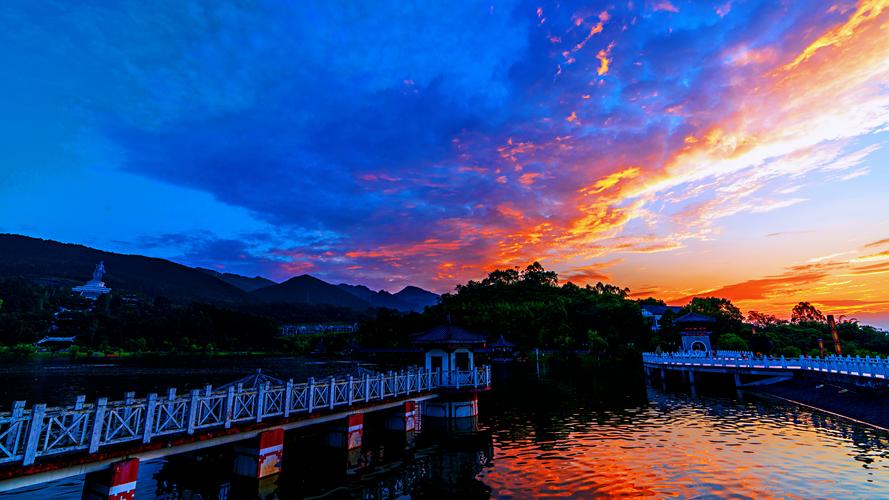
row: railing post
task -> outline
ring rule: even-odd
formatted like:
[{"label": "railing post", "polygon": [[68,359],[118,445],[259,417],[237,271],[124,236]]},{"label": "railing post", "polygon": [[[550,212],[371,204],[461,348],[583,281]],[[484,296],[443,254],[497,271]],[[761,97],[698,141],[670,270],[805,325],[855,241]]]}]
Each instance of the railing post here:
[{"label": "railing post", "polygon": [[369,391],[370,387],[370,378],[369,374],[365,373],[364,376],[364,402],[369,402],[370,400],[370,395]]},{"label": "railing post", "polygon": [[143,443],[149,443],[152,437],[153,425],[157,402],[157,393],[150,393],[147,398],[146,403],[146,411],[143,424]]},{"label": "railing post", "polygon": [[329,379],[329,409],[332,411],[334,408],[334,404],[336,392],[336,383],[335,379],[332,375]]},{"label": "railing post", "polygon": [[124,419],[128,421],[133,412],[132,406],[135,401],[135,391],[130,391],[125,393],[125,399],[124,404],[127,406],[123,409]]},{"label": "railing post", "polygon": [[224,418],[225,422],[224,426],[226,429],[230,428],[232,424],[233,410],[234,404],[235,388],[230,386],[227,390],[225,403],[224,414],[225,412]]},{"label": "railing post", "polygon": [[314,378],[311,376],[308,380],[307,387],[308,394],[307,395],[307,411],[311,414],[314,408],[314,399],[315,391],[314,382]]},{"label": "railing post", "polygon": [[293,379],[288,379],[285,386],[284,398],[283,413],[284,418],[288,418],[291,411],[290,406],[292,397]]},{"label": "railing post", "polygon": [[477,369],[473,369],[472,372],[472,377],[473,387],[476,388],[478,387],[478,373]]},{"label": "railing post", "polygon": [[199,401],[199,391],[195,389],[191,391],[190,396],[190,400],[188,413],[187,428],[187,433],[190,435],[194,434],[196,423],[197,417],[197,413]]},{"label": "railing post", "polygon": [[15,456],[20,444],[22,443],[23,433],[22,425],[23,419],[24,409],[26,402],[22,400],[14,402],[11,414],[10,423],[10,429],[16,427],[16,431],[9,432],[4,443],[4,447],[9,451],[10,458]]},{"label": "railing post", "polygon": [[96,405],[94,421],[91,436],[89,448],[89,453],[97,453],[101,439],[102,428],[104,423],[104,417],[106,410],[107,402],[107,398],[101,398],[97,401]]},{"label": "railing post", "polygon": [[265,393],[266,391],[266,384],[259,384],[257,392],[255,407],[256,405],[256,414],[255,418],[257,423],[261,422],[263,410]]},{"label": "railing post", "polygon": [[378,376],[379,389],[378,393],[379,397],[379,399],[384,399],[385,385],[384,376],[381,372]]},{"label": "railing post", "polygon": [[25,466],[31,465],[35,462],[40,438],[43,426],[43,421],[46,410],[46,404],[37,404],[32,408],[31,415],[31,419],[25,443],[23,462]]},{"label": "railing post", "polygon": [[348,406],[352,406],[354,400],[353,387],[353,376],[349,375],[347,382],[348,386]]}]

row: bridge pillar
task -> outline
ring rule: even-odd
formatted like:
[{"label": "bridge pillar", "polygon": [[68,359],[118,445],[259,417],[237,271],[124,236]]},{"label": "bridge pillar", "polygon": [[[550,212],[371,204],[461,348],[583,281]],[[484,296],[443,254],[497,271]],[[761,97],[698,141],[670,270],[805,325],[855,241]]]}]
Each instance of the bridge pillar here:
[{"label": "bridge pillar", "polygon": [[476,417],[478,414],[478,395],[474,393],[469,393],[465,394],[458,394],[446,395],[432,400],[426,401],[424,405],[425,409],[423,416],[435,418],[457,418]]},{"label": "bridge pillar", "polygon": [[419,428],[420,424],[418,406],[417,401],[407,401],[402,405],[392,410],[387,416],[385,422],[385,427],[387,431],[392,431],[393,434],[397,433],[399,439],[403,439],[405,450],[413,449],[415,445],[415,435]]},{"label": "bridge pillar", "polygon": [[236,446],[235,451],[234,471],[237,475],[253,479],[259,479],[280,473],[283,453],[284,429],[277,428],[261,432],[259,436],[253,439],[252,446]]},{"label": "bridge pillar", "polygon": [[327,443],[330,447],[349,450],[362,447],[364,420],[364,414],[360,413],[349,414],[344,425],[338,423],[328,431]]},{"label": "bridge pillar", "polygon": [[735,373],[734,376],[734,381],[735,387],[740,387],[741,385],[741,380],[740,375],[739,373]]},{"label": "bridge pillar", "polygon": [[355,413],[349,415],[345,422],[337,422],[327,431],[326,444],[332,449],[345,451],[346,469],[347,473],[354,473],[364,465],[365,460],[362,454],[364,423],[364,413]]},{"label": "bridge pillar", "polygon": [[693,385],[695,384],[695,380],[694,371],[692,370],[688,370],[687,372],[688,376],[688,380],[691,385]]},{"label": "bridge pillar", "polygon": [[403,406],[397,408],[386,418],[386,429],[401,432],[412,432],[416,430],[417,424],[417,403],[411,400],[405,402]]},{"label": "bridge pillar", "polygon": [[133,500],[135,496],[139,463],[139,458],[130,458],[111,464],[109,469],[86,474],[82,496],[83,500]]}]

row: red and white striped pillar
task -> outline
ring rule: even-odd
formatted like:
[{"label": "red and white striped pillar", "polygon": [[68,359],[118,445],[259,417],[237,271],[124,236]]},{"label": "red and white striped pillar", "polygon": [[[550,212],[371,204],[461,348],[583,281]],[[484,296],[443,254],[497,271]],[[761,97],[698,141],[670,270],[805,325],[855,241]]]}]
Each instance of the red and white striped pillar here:
[{"label": "red and white striped pillar", "polygon": [[138,474],[139,458],[130,458],[125,460],[111,464],[108,470],[100,471],[87,474],[84,485],[82,497],[85,500],[134,500]]},{"label": "red and white striped pillar", "polygon": [[418,430],[419,424],[418,419],[417,402],[412,400],[405,402],[403,406],[397,408],[386,420],[386,428],[389,430],[404,432],[412,432]]},{"label": "red and white striped pillar", "polygon": [[241,476],[255,479],[259,479],[280,473],[283,456],[284,430],[279,428],[264,431],[254,440],[255,446],[236,446],[235,453],[234,473]]},{"label": "red and white striped pillar", "polygon": [[338,423],[329,429],[327,444],[333,448],[349,450],[361,448],[363,439],[363,432],[364,416],[361,412],[348,415],[345,425]]}]

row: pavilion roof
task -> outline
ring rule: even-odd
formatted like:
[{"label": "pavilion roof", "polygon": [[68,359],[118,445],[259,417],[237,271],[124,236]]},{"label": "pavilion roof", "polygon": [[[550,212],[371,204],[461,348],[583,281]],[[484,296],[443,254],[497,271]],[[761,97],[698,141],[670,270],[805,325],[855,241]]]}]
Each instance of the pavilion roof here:
[{"label": "pavilion roof", "polygon": [[694,312],[690,312],[685,314],[674,320],[674,323],[699,323],[701,322],[712,323],[716,322],[715,318],[710,316]]},{"label": "pavilion roof", "polygon": [[672,311],[673,313],[677,313],[682,310],[682,306],[673,306],[654,304],[645,304],[640,307],[653,315],[663,315],[668,311]]},{"label": "pavilion roof", "polygon": [[497,340],[490,345],[490,347],[495,348],[500,348],[515,347],[516,344],[505,339],[502,334]]},{"label": "pavilion roof", "polygon": [[483,335],[469,331],[451,324],[447,324],[435,327],[425,332],[415,334],[412,339],[412,343],[419,344],[484,344],[486,340]]}]

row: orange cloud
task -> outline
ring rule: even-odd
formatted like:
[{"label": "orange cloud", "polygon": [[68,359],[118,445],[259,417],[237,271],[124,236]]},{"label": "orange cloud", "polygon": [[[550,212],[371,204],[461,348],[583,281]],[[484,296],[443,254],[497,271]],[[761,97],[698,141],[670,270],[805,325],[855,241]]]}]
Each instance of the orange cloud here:
[{"label": "orange cloud", "polygon": [[605,75],[609,69],[609,65],[611,61],[608,57],[613,47],[615,46],[613,42],[605,49],[601,50],[597,53],[596,58],[600,61],[600,65],[597,71],[597,75],[601,76]]},{"label": "orange cloud", "polygon": [[785,71],[791,70],[814,56],[820,50],[828,47],[841,45],[848,42],[856,35],[856,31],[864,24],[877,19],[889,5],[889,0],[863,0],[858,3],[856,11],[845,23],[832,29],[814,41],[790,63],[784,66]]},{"label": "orange cloud", "polygon": [[674,13],[678,13],[679,9],[673,5],[669,0],[663,0],[658,2],[653,5],[653,11],[664,11]]},{"label": "orange cloud", "polygon": [[615,186],[624,179],[631,179],[637,177],[641,171],[639,167],[629,167],[619,171],[608,175],[598,180],[593,185],[581,189],[581,192],[588,194],[597,194]]},{"label": "orange cloud", "polygon": [[519,183],[526,186],[529,186],[535,183],[536,180],[542,177],[541,173],[528,172],[523,174],[519,178]]},{"label": "orange cloud", "polygon": [[864,245],[864,248],[871,248],[885,245],[889,245],[889,238],[885,238],[887,239],[883,239],[869,243]]},{"label": "orange cloud", "polygon": [[700,292],[684,297],[673,299],[672,302],[684,304],[696,297],[714,296],[729,299],[735,301],[745,301],[772,298],[778,295],[797,290],[804,285],[811,285],[826,277],[828,273],[822,272],[811,272],[803,274],[789,274],[758,279],[748,280],[743,282],[725,286],[719,288]]},{"label": "orange cloud", "polygon": [[596,269],[575,269],[561,276],[559,279],[565,282],[570,282],[581,285],[584,285],[588,283],[600,282],[606,282],[610,280],[610,277]]}]

